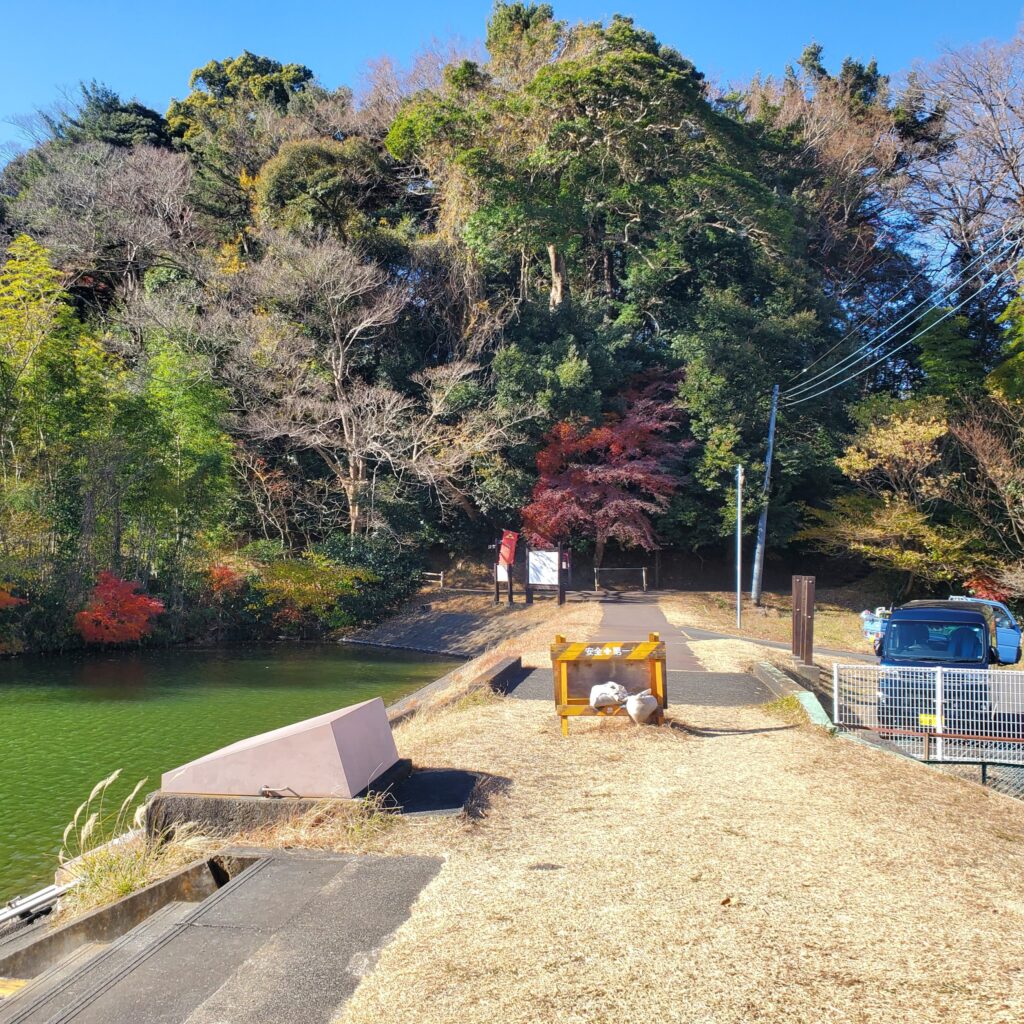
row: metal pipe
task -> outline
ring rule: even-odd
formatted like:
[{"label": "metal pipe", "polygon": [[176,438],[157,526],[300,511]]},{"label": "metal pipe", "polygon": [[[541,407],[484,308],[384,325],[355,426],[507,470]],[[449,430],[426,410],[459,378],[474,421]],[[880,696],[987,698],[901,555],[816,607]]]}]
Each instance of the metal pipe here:
[{"label": "metal pipe", "polygon": [[773,387],[769,424],[763,490],[763,502],[759,518],[752,574],[751,601],[759,606],[762,592],[763,565],[765,552],[768,505],[779,394],[779,384]]},{"label": "metal pipe", "polygon": [[742,465],[738,464],[736,468],[736,484],[737,488],[736,511],[736,627],[741,629],[742,571],[742,493],[744,474]]}]

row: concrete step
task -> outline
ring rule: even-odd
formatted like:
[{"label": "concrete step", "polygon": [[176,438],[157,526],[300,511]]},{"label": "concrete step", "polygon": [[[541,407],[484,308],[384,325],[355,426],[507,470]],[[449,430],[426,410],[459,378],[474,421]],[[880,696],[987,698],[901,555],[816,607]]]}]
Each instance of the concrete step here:
[{"label": "concrete step", "polygon": [[38,988],[32,997],[13,996],[10,1008],[0,1001],[0,1024],[283,1024],[294,1021],[329,1024],[363,977],[375,964],[379,951],[406,918],[418,894],[442,866],[438,858],[358,856],[328,853],[270,851],[200,904],[170,904],[92,958]]},{"label": "concrete step", "polygon": [[[47,1019],[47,1024],[180,1024],[266,941],[289,922],[332,879],[354,858],[341,855],[329,858],[261,859],[191,910],[173,929],[138,951],[113,974],[98,981],[59,1014]],[[234,1024],[234,1015],[225,1018]]]},{"label": "concrete step", "polygon": [[118,939],[106,946],[86,944],[34,979],[13,997],[0,1003],[0,1024],[45,1024],[72,1006],[98,983],[114,976],[141,951],[173,930],[196,905],[185,903],[170,903]]},{"label": "concrete step", "polygon": [[[14,982],[9,991],[4,994],[8,996],[0,1005],[0,1020],[6,1020],[7,1016],[20,1012],[35,1000],[43,1000],[69,977],[107,948],[107,943],[85,943],[70,953],[61,960],[31,980]],[[0,993],[4,989],[0,979]]]},{"label": "concrete step", "polygon": [[437,858],[361,856],[353,859],[316,893],[304,900],[295,915],[249,955],[227,980],[186,1018],[182,1024],[278,1024],[301,1021],[305,1024],[331,1024],[364,976],[373,969],[380,952],[407,917],[422,888],[435,877],[442,863]]}]

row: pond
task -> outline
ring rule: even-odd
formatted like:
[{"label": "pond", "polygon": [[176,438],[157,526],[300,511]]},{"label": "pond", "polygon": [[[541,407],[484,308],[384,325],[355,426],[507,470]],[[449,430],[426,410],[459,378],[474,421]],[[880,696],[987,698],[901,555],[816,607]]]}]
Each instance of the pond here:
[{"label": "pond", "polygon": [[291,645],[207,650],[177,650],[0,661],[0,903],[52,882],[63,829],[96,782],[121,767],[120,800],[140,778],[147,777],[146,793],[159,787],[161,773],[234,741],[379,695],[388,704],[456,667],[457,662],[415,653],[342,645]]}]

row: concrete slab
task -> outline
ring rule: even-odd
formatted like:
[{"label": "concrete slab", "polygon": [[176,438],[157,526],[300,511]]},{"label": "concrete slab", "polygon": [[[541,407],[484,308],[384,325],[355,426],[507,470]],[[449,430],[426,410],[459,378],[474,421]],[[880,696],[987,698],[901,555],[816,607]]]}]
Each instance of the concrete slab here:
[{"label": "concrete slab", "polygon": [[283,796],[352,798],[361,792],[399,760],[383,699],[376,698],[246,739],[220,749],[163,774],[161,788],[165,793],[247,796],[259,796],[266,787]]},{"label": "concrete slab", "polygon": [[198,906],[187,922],[191,928],[244,928],[257,931],[273,931],[287,924],[314,895],[347,868],[354,858],[340,855],[332,858],[283,858],[272,857],[260,862],[258,871],[249,870],[240,875],[228,893],[226,886],[217,899],[211,899]]},{"label": "concrete slab", "polygon": [[372,969],[382,948],[407,916],[421,889],[435,876],[443,863],[439,858],[411,857],[360,857],[354,859],[267,942],[254,952],[224,984],[184,1019],[186,1024],[280,1024],[284,1022],[330,1022],[354,991],[362,977]]},{"label": "concrete slab", "polygon": [[2,1024],[192,1024],[282,1024],[294,1021],[329,1024],[365,974],[373,968],[380,951],[410,911],[420,891],[441,869],[441,858],[359,856],[308,851],[265,851],[266,855],[199,905],[170,904],[103,952],[50,977],[51,990],[41,998],[0,1003]]},{"label": "concrete slab", "polygon": [[111,1024],[121,1022],[136,1024],[179,1024],[259,947],[266,938],[257,931],[240,928],[207,929],[183,927],[164,942],[141,955],[117,978],[99,992],[85,1005],[74,1007],[52,1024]]},{"label": "concrete slab", "polygon": [[472,795],[480,777],[476,773],[454,769],[419,769],[392,790],[391,798],[404,815],[420,815],[455,814],[461,813]]},{"label": "concrete slab", "polygon": [[123,978],[128,967],[156,943],[161,942],[174,933],[182,920],[195,908],[185,903],[169,903],[142,923],[70,972],[61,972],[51,982],[40,986],[39,990],[26,989],[20,997],[0,1006],[0,1023],[5,1024],[47,1024],[51,1021],[70,1020],[99,993]]}]

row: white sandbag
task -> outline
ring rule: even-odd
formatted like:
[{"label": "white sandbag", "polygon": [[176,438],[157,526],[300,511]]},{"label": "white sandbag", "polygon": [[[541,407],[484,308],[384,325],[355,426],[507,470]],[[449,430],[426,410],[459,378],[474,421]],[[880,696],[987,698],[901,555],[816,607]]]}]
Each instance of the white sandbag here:
[{"label": "white sandbag", "polygon": [[632,720],[637,724],[644,724],[657,711],[659,704],[657,698],[652,695],[649,689],[642,692],[629,696],[626,702],[626,710]]},{"label": "white sandbag", "polygon": [[592,686],[589,702],[591,707],[596,709],[604,707],[617,706],[622,704],[627,700],[628,692],[621,684],[610,681]]}]

